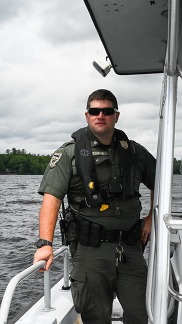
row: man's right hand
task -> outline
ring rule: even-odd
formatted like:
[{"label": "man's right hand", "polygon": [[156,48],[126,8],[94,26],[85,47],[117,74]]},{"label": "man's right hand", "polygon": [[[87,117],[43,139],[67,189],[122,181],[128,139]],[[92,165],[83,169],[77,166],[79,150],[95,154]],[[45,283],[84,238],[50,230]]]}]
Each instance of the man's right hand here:
[{"label": "man's right hand", "polygon": [[33,262],[34,264],[39,261],[41,260],[45,260],[47,261],[46,264],[45,268],[40,268],[39,271],[42,272],[49,269],[51,264],[53,260],[53,250],[51,246],[44,246],[42,247],[37,249],[36,253],[34,255],[34,262]]}]

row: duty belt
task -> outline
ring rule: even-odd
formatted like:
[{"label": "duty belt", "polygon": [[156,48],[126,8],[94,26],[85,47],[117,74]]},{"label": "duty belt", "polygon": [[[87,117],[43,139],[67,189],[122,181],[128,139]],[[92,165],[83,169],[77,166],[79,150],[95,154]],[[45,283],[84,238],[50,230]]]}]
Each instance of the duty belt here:
[{"label": "duty belt", "polygon": [[122,241],[126,239],[127,232],[126,231],[112,230],[104,230],[103,228],[101,235],[101,242],[109,242],[114,243]]},{"label": "duty belt", "polygon": [[105,230],[102,225],[92,222],[82,218],[83,219],[79,218],[78,231],[78,242],[80,242],[80,244],[85,245],[96,247],[100,246],[101,242],[107,242],[116,243],[125,240],[128,232],[124,231],[116,230]]}]

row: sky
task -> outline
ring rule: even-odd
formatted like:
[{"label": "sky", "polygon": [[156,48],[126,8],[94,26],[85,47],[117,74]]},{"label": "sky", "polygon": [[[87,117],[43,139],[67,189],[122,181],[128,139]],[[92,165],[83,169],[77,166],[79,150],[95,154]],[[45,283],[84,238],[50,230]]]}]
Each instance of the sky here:
[{"label": "sky", "polygon": [[[108,89],[114,93],[118,100],[120,117],[117,127],[125,131],[129,138],[143,144],[155,157],[157,149],[157,137],[159,125],[159,116],[161,89],[164,74],[124,76],[119,76],[112,70],[105,79],[93,68],[92,63],[98,57],[106,57],[106,53],[93,24],[83,1],[79,0],[62,1],[58,0],[33,0],[29,1],[21,0],[7,0],[0,2],[0,116],[1,123],[0,132],[0,154],[11,148],[24,149],[29,153],[44,155],[51,154],[65,142],[70,141],[72,132],[86,125],[84,113],[87,99],[90,93],[97,89],[102,88]],[[182,159],[182,82],[179,77],[178,86],[179,91],[177,109],[175,145],[175,158]]]}]

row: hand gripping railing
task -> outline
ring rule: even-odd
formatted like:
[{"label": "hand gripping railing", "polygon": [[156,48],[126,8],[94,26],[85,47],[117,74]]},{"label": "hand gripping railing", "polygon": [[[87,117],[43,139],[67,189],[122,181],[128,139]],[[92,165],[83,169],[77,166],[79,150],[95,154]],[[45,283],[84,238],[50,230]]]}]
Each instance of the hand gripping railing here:
[{"label": "hand gripping railing", "polygon": [[[42,260],[24,270],[12,278],[7,287],[1,304],[0,315],[0,324],[6,324],[7,322],[10,307],[13,296],[14,293],[17,286],[20,282],[34,273],[39,269],[44,267],[46,263],[46,261]],[[64,253],[64,282],[63,289],[69,289],[69,256],[68,247],[65,246],[57,250],[53,253],[54,255],[54,259],[58,257],[59,255]],[[52,309],[51,306],[51,294],[50,275],[50,271],[48,270],[49,271],[44,271],[44,311],[49,311]]]}]

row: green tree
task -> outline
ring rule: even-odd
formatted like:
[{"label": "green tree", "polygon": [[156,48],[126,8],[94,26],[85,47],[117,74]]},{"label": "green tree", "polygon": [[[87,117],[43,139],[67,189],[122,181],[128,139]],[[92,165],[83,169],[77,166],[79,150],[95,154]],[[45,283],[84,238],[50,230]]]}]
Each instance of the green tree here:
[{"label": "green tree", "polygon": [[173,174],[180,174],[180,167],[181,161],[176,159],[177,158],[174,158],[173,169]]},{"label": "green tree", "polygon": [[[19,149],[13,148],[11,150],[9,149],[8,148],[4,154],[0,154],[0,173],[5,173],[26,174],[43,174],[50,160],[50,156],[48,155],[38,155],[27,153],[25,149]],[[181,160],[176,160],[178,159],[174,158],[173,169],[173,173],[176,174],[180,174],[180,170]]]},{"label": "green tree", "polygon": [[1,156],[0,157],[0,173],[4,173],[6,168],[5,169],[5,165]]},{"label": "green tree", "polygon": [[24,155],[12,155],[12,156],[7,165],[9,170],[10,170],[14,173],[19,174],[30,174],[31,167],[31,163],[30,158]]},{"label": "green tree", "polygon": [[12,148],[11,153],[13,154],[17,154],[17,149],[16,148]]}]

